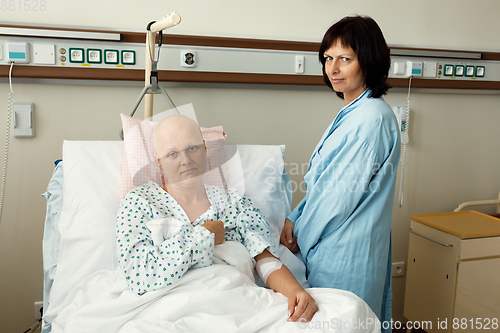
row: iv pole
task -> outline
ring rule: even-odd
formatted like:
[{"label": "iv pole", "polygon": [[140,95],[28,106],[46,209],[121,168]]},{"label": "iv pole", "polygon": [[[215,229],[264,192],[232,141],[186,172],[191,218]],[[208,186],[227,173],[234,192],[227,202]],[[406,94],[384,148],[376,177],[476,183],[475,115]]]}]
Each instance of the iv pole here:
[{"label": "iv pole", "polygon": [[[164,89],[164,88],[158,85],[157,66],[157,58],[155,61],[155,41],[156,33],[160,32],[160,41],[161,39],[161,31],[179,24],[181,20],[180,16],[175,11],[167,16],[164,16],[160,21],[156,22],[154,21],[148,24],[147,30],[146,41],[145,74],[145,85],[139,97],[133,107],[129,114],[132,118],[143,98],[145,103],[144,118],[146,120],[151,119],[153,115],[153,94],[158,94],[158,88],[167,101],[174,110],[175,114],[179,114],[174,103]],[[124,137],[123,129],[120,130],[120,137],[123,141]]]},{"label": "iv pole", "polygon": [[[181,19],[179,15],[175,12],[163,17],[160,21],[149,23],[146,38],[145,77],[145,89],[147,92],[147,85],[151,86],[152,93],[156,93],[157,83],[157,71],[155,59],[155,45],[156,33],[161,32],[162,30],[170,28],[180,23]],[[153,113],[153,94],[146,94],[145,99],[144,119],[148,119],[152,117]],[[162,87],[160,87],[161,92],[164,96],[168,96],[164,91]],[[152,69],[156,76],[151,77]],[[169,97],[167,100],[173,105],[173,104]],[[154,61],[154,69],[152,67]]]}]

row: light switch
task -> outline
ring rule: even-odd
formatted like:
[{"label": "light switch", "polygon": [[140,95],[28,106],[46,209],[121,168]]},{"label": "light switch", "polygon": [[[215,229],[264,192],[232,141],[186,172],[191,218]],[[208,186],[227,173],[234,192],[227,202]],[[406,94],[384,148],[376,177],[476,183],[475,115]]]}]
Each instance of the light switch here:
[{"label": "light switch", "polygon": [[406,64],[403,62],[396,62],[394,65],[394,74],[399,75],[404,75],[405,73]]},{"label": "light switch", "polygon": [[304,73],[304,65],[305,59],[303,55],[296,55],[295,58],[295,73]]},{"label": "light switch", "polygon": [[0,60],[4,59],[3,58],[3,47],[4,46],[0,45]]},{"label": "light switch", "polygon": [[55,63],[55,45],[51,44],[33,44],[34,62],[36,64],[49,64],[54,65]]},{"label": "light switch", "polygon": [[14,130],[14,137],[34,137],[34,120],[33,103],[14,103],[13,106],[12,111]]},{"label": "light switch", "polygon": [[464,65],[456,65],[455,68],[455,76],[464,76]]}]

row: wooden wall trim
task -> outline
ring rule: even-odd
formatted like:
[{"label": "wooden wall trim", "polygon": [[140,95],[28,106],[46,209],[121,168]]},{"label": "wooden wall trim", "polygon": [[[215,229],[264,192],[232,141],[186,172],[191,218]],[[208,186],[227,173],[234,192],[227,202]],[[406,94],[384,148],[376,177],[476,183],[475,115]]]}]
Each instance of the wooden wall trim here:
[{"label": "wooden wall trim", "polygon": [[[441,89],[456,89],[479,90],[500,90],[500,81],[490,81],[456,80],[423,79],[419,79],[413,78],[411,84],[411,88]],[[392,87],[398,87],[407,88],[409,84],[409,79],[403,78],[388,78],[387,83]]]},{"label": "wooden wall trim", "polygon": [[[231,73],[188,71],[173,71],[159,70],[159,82],[223,83],[238,84],[261,84],[325,86],[322,76],[300,75],[257,74],[249,73]],[[144,70],[132,69],[75,68],[40,66],[14,66],[12,74],[14,78],[67,79],[102,80],[137,81],[144,82]],[[500,81],[445,80],[427,79],[412,79],[412,88],[451,89],[500,90]],[[386,81],[391,87],[400,88],[407,88],[409,83],[408,79],[390,78]],[[0,65],[0,77],[7,77],[10,67],[9,65]]]}]

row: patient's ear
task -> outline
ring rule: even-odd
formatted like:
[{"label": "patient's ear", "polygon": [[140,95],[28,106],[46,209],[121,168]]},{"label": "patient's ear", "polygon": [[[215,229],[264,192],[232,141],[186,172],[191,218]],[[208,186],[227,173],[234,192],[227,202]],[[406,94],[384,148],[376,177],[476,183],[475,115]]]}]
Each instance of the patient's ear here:
[{"label": "patient's ear", "polygon": [[160,158],[159,159],[156,153],[154,153],[154,157],[157,161],[158,164],[161,169],[162,167],[162,166]]}]

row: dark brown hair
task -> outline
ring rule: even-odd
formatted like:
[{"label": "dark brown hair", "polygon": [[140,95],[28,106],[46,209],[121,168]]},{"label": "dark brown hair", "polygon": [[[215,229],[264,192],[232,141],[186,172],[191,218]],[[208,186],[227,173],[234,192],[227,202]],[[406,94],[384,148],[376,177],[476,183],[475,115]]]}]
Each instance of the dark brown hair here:
[{"label": "dark brown hair", "polygon": [[[340,41],[342,46],[347,47],[351,47],[356,54],[363,74],[365,84],[371,91],[370,97],[378,98],[386,94],[389,87],[386,82],[391,63],[390,56],[390,52],[380,28],[376,22],[370,17],[364,16],[353,16],[349,17],[345,17],[330,27],[325,34],[320,47],[318,56],[322,66],[323,77],[326,84],[333,90],[331,83],[325,71],[325,61],[324,52],[330,48],[335,41]],[[337,96],[343,98],[343,92],[336,92]]]}]

